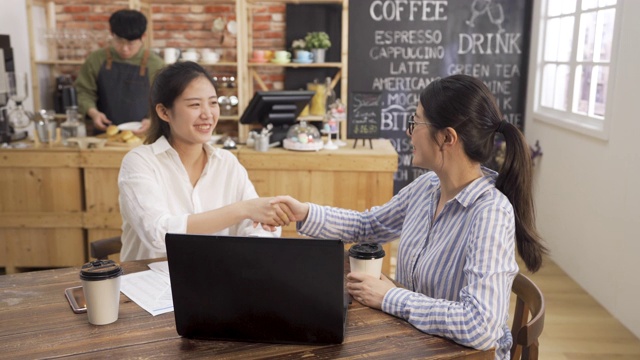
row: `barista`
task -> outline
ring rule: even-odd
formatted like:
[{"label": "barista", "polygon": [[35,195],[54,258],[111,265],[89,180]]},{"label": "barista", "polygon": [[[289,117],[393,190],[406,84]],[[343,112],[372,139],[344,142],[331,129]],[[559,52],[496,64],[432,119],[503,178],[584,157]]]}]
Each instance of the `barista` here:
[{"label": "barista", "polygon": [[142,134],[148,129],[150,122],[148,118],[149,107],[148,102],[150,85],[157,71],[164,66],[162,59],[148,49],[144,49],[142,40],[145,35],[147,24],[147,19],[141,12],[127,9],[114,12],[109,19],[110,28],[113,39],[112,45],[95,51],[89,55],[82,67],[75,83],[78,95],[79,111],[90,119],[94,129],[101,133],[110,125],[115,125],[135,121],[141,121],[141,127],[134,131],[135,134]]}]

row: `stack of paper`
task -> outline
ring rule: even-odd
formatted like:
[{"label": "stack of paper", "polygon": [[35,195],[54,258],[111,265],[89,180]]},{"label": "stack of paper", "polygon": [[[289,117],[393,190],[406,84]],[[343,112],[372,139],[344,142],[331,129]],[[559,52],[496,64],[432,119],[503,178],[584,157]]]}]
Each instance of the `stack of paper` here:
[{"label": "stack of paper", "polygon": [[151,270],[144,271],[131,274],[127,274],[122,277],[121,292],[141,307],[154,316],[173,311],[173,306],[170,281],[168,265],[166,261],[152,263],[148,265]]}]

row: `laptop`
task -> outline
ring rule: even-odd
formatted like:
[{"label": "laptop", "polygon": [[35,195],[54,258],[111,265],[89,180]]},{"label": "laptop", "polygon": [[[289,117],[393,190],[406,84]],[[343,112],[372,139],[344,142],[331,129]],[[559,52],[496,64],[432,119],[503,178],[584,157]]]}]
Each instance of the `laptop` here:
[{"label": "laptop", "polygon": [[165,235],[176,326],[179,335],[190,338],[295,344],[334,344],[343,343],[348,303],[344,283],[344,244],[338,239],[278,238],[170,234]]}]

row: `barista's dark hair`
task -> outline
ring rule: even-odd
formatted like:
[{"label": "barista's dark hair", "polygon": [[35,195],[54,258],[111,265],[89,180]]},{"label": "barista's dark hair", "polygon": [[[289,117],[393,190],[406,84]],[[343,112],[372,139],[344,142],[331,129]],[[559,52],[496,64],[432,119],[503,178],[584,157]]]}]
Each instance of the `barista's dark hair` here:
[{"label": "barista's dark hair", "polygon": [[145,33],[147,26],[147,20],[144,14],[135,10],[123,9],[115,12],[110,16],[109,21],[111,32],[119,37],[130,41],[140,39]]},{"label": "barista's dark hair", "polygon": [[145,140],[145,144],[151,144],[164,135],[170,142],[171,138],[171,131],[168,123],[160,118],[156,110],[156,105],[161,104],[168,109],[172,108],[176,99],[180,96],[189,84],[196,78],[203,77],[207,79],[214,85],[213,81],[205,69],[196,63],[189,61],[177,62],[166,66],[157,73],[150,90],[150,96],[149,100],[150,104],[151,123]]},{"label": "barista's dark hair", "polygon": [[548,252],[535,228],[535,216],[532,192],[532,163],[529,149],[526,140],[520,130],[503,119],[494,97],[482,81],[467,75],[454,75],[433,81],[421,93],[420,102],[425,112],[426,119],[432,126],[432,135],[435,142],[437,131],[450,127],[456,131],[467,155],[473,162],[486,163],[492,154],[494,146],[495,132],[502,132],[506,144],[505,159],[496,181],[495,187],[506,195],[513,207],[515,214],[517,250],[531,273],[540,269],[543,255]]}]

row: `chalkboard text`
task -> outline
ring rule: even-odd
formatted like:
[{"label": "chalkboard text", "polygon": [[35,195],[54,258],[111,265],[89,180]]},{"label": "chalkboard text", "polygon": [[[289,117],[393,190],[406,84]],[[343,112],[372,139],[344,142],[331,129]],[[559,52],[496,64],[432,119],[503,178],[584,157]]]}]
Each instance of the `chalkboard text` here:
[{"label": "chalkboard text", "polygon": [[436,0],[377,0],[372,2],[369,10],[371,18],[375,21],[441,21],[447,21],[447,15],[445,14],[448,5],[448,1]]},{"label": "chalkboard text", "polygon": [[485,34],[475,33],[470,34],[464,33],[459,33],[459,47],[458,54],[485,54],[489,55],[494,54],[521,54],[522,52],[518,44],[521,34],[519,33],[507,33],[495,34],[489,33]]}]

